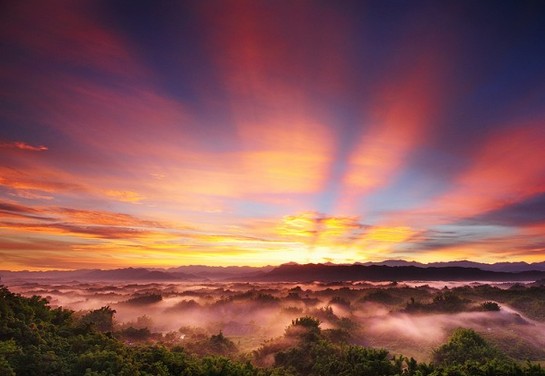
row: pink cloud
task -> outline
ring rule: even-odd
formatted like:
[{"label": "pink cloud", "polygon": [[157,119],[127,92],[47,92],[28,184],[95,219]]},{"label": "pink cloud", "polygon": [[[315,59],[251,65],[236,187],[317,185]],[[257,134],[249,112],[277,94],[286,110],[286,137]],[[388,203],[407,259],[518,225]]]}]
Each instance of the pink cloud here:
[{"label": "pink cloud", "polygon": [[19,141],[14,141],[10,142],[1,142],[0,144],[0,148],[11,149],[15,149],[27,151],[33,151],[38,152],[47,151],[48,147],[41,145],[37,146],[31,145],[25,142]]}]

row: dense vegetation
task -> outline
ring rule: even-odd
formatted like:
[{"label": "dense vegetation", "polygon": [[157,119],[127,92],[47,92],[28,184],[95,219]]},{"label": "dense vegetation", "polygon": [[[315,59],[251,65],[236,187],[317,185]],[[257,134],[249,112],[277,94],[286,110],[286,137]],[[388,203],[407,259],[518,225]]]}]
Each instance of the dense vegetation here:
[{"label": "dense vegetation", "polygon": [[484,297],[491,300],[506,304],[518,310],[534,320],[545,321],[545,289],[543,281],[537,281],[534,286],[528,286],[516,284],[507,289],[503,289],[488,285],[482,285],[474,287],[463,286],[452,290],[461,296],[471,299],[479,299]]},{"label": "dense vegetation", "polygon": [[[393,356],[385,350],[347,344],[348,332],[342,329],[321,330],[319,319],[307,316],[294,320],[282,337],[267,342],[252,354],[234,356],[236,345],[221,333],[207,337],[200,337],[201,356],[196,356],[180,346],[169,346],[161,341],[131,345],[129,340],[150,336],[146,329],[125,328],[118,332],[112,332],[114,311],[107,306],[78,317],[71,311],[60,308],[50,308],[46,300],[39,297],[24,298],[2,287],[0,291],[0,375],[95,375],[182,375],[186,376],[209,375],[344,375],[385,375],[443,376],[460,375],[518,375],[545,376],[545,371],[538,365],[517,363],[489,344],[472,329],[456,329],[446,344],[435,350],[432,364],[420,363],[402,356]],[[431,302],[440,305],[450,298],[444,296]]]}]

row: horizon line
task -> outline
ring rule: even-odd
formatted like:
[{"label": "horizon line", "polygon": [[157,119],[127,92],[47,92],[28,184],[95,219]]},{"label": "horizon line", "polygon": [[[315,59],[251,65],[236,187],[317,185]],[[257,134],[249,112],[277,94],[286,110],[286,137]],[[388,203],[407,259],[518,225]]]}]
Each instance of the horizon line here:
[{"label": "horizon line", "polygon": [[71,272],[87,270],[96,270],[107,271],[133,269],[162,270],[168,271],[169,269],[173,269],[185,267],[229,268],[251,268],[256,269],[271,268],[275,268],[286,265],[340,265],[352,265],[379,264],[389,262],[400,262],[424,265],[428,265],[450,263],[471,263],[484,265],[511,264],[517,264],[522,263],[530,265],[545,263],[545,259],[541,261],[528,262],[523,260],[515,261],[507,261],[485,262],[474,261],[466,259],[442,261],[422,262],[413,260],[397,259],[386,259],[379,261],[356,261],[352,263],[317,262],[300,263],[292,261],[274,265],[269,264],[260,266],[250,265],[217,265],[195,264],[159,267],[157,266],[130,266],[110,268],[89,268],[57,269],[38,268],[33,270],[28,268],[15,270],[7,269],[0,269],[0,272],[33,272],[37,273],[44,272]]}]

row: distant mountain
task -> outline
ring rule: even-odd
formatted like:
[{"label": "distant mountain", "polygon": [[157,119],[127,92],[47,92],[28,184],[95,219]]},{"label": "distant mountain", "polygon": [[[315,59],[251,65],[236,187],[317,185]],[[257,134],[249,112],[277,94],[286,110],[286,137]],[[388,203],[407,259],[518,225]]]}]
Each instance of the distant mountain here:
[{"label": "distant mountain", "polygon": [[427,265],[425,264],[413,261],[399,260],[386,260],[379,262],[375,262],[355,263],[355,265],[371,266],[376,265],[381,266],[379,265],[386,266],[396,267],[399,266],[409,266],[426,267]]},{"label": "distant mountain", "polygon": [[395,266],[414,266],[423,268],[434,267],[454,267],[477,268],[483,270],[502,272],[519,272],[536,270],[537,271],[545,271],[545,262],[532,263],[520,262],[504,262],[491,264],[474,262],[466,260],[428,263],[427,264],[413,261],[397,260],[384,260],[386,261],[375,262],[355,263],[359,265],[370,266],[374,265]]},{"label": "distant mountain", "polygon": [[73,280],[82,281],[201,281],[206,279],[201,277],[186,273],[178,272],[168,272],[143,268],[124,268],[120,269],[106,270],[95,269],[91,270],[61,271],[21,271],[17,272],[9,271],[0,271],[3,280],[36,281],[46,280],[61,281]]},{"label": "distant mountain", "polygon": [[532,281],[545,278],[545,271],[501,272],[456,266],[444,267],[391,266],[379,265],[339,265],[308,264],[304,265],[283,265],[265,274],[260,280],[280,282],[331,281],[410,281],[418,280],[425,281]]},{"label": "distant mountain", "polygon": [[187,273],[207,279],[214,280],[229,280],[238,279],[246,277],[258,277],[274,269],[274,266],[255,267],[245,266],[216,266],[194,265],[184,266],[166,269],[169,272],[180,272]]},{"label": "distant mountain", "polygon": [[144,268],[123,268],[125,269],[103,270],[94,270],[80,277],[81,279],[99,281],[107,280],[128,281],[195,281],[202,280],[202,278],[189,274],[178,272],[171,273],[157,270],[151,270]]},{"label": "distant mountain", "polygon": [[0,275],[3,281],[13,280],[29,282],[45,280],[52,281],[65,281],[69,280],[84,281],[213,281],[232,281],[251,278],[258,278],[275,268],[271,266],[260,267],[234,266],[225,267],[196,265],[198,266],[184,266],[166,269],[156,268],[132,268],[134,267],[107,270],[95,269],[86,269],[70,271],[5,271],[0,270]]},{"label": "distant mountain", "polygon": [[187,281],[308,281],[314,280],[329,281],[356,280],[385,281],[392,280],[402,281],[413,280],[458,280],[462,281],[481,280],[499,281],[510,280],[537,280],[545,278],[545,262],[531,264],[524,262],[485,264],[465,260],[459,261],[440,262],[425,264],[413,261],[397,260],[387,260],[380,262],[370,262],[350,264],[308,264],[302,265],[292,262],[275,267],[271,266],[260,267],[238,266],[230,266],[226,267],[197,265],[176,267],[167,269],[153,268],[126,268],[110,270],[88,269],[69,271],[0,271],[1,281],[12,281],[37,282],[42,280],[55,281]]}]

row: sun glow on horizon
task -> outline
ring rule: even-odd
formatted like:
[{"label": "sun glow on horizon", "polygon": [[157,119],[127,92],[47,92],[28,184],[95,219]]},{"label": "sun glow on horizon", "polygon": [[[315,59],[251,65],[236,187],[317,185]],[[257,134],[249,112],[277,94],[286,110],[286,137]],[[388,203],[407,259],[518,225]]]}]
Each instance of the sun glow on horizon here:
[{"label": "sun glow on horizon", "polygon": [[490,9],[486,4],[468,3],[461,7],[353,2],[334,3],[244,2],[233,6],[228,2],[191,2],[143,3],[128,12],[123,3],[60,2],[53,7],[41,1],[8,3],[1,36],[0,81],[5,91],[0,110],[0,259],[2,268],[34,270],[142,266],[164,267],[194,264],[221,265],[277,265],[288,262],[343,263],[403,258],[424,262],[456,258],[480,261],[540,261],[545,258],[545,114],[541,78],[545,72],[544,37],[538,33],[545,21],[523,3]]}]

